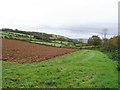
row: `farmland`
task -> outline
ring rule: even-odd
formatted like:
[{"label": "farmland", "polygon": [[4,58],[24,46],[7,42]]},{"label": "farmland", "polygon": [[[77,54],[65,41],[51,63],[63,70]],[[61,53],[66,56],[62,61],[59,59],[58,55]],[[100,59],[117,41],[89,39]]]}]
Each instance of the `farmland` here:
[{"label": "farmland", "polygon": [[3,61],[3,87],[10,87],[15,88],[13,87],[24,88],[117,88],[118,86],[118,72],[116,68],[117,68],[117,62],[110,59],[104,54],[98,51],[92,50],[81,50],[64,56],[51,59],[50,60],[37,63],[27,64],[19,64],[12,62],[7,61]]},{"label": "farmland", "polygon": [[77,49],[73,49],[61,48],[52,47],[40,45],[30,43],[16,40],[3,39],[2,41],[3,43],[3,60],[6,61],[12,61],[20,63],[25,63],[38,62],[40,61],[49,59],[54,57],[59,56],[75,51],[77,51]]},{"label": "farmland", "polygon": [[[0,36],[3,38],[18,40],[24,41],[37,44],[42,45],[57,47],[72,48],[82,48],[83,42],[78,40],[73,40],[62,36],[50,34],[43,33],[37,32],[31,32],[21,31],[9,29],[2,29],[2,32],[0,32]],[[84,45],[83,49],[85,47]]]},{"label": "farmland", "polygon": [[[71,40],[67,38],[61,36],[57,36],[58,38],[50,39],[51,35],[47,34],[34,32],[14,31],[8,31],[10,30],[1,32],[2,42],[2,55],[2,61],[0,61],[1,64],[2,62],[2,87],[7,88],[60,88],[118,88],[118,62],[117,60],[115,61],[102,51],[102,53],[99,49],[100,47],[96,50],[97,49],[93,47],[97,47],[98,46],[93,46],[87,45],[78,41]],[[87,48],[93,48],[93,49],[94,50],[90,50]],[[51,36],[55,36],[57,35],[53,35]]]}]

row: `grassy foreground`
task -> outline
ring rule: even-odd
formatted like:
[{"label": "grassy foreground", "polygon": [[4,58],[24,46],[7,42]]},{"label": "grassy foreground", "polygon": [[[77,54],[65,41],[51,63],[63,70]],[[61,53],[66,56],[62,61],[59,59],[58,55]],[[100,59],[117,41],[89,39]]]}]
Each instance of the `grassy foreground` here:
[{"label": "grassy foreground", "polygon": [[25,64],[18,64],[10,62],[4,62],[3,60],[3,87],[7,87],[30,88],[71,88],[117,88],[118,86],[118,79],[117,62],[114,61],[110,59],[104,54],[98,51],[92,50],[81,50],[83,51],[78,51],[71,54],[65,55],[61,57],[58,57],[48,61],[44,61],[39,63]]}]

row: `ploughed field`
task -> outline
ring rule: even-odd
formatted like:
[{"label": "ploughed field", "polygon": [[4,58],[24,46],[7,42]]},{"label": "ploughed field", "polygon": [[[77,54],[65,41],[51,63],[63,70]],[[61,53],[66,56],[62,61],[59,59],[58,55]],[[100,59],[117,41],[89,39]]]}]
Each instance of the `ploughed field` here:
[{"label": "ploughed field", "polygon": [[50,59],[51,58],[55,58],[53,57],[59,56],[70,53],[78,50],[76,49],[60,48],[53,47],[40,45],[30,43],[22,41],[14,40],[6,39],[2,39],[2,54],[3,52],[2,60],[5,61],[11,61],[21,63],[28,63],[37,62]]}]

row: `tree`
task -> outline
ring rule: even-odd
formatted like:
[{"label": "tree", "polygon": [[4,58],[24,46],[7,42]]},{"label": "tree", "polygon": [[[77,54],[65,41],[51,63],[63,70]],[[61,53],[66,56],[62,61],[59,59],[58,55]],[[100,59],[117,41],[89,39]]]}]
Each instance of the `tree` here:
[{"label": "tree", "polygon": [[104,29],[103,30],[103,34],[102,32],[103,36],[103,42],[105,43],[107,40],[106,35],[107,37],[108,29],[106,28]]},{"label": "tree", "polygon": [[120,48],[120,34],[119,36],[115,36],[111,38],[106,42],[105,46],[107,50],[118,50],[116,49]]},{"label": "tree", "polygon": [[99,39],[101,38],[95,35],[94,35],[88,39],[88,43],[89,45],[93,45],[96,46],[101,45],[102,41],[103,40]]}]

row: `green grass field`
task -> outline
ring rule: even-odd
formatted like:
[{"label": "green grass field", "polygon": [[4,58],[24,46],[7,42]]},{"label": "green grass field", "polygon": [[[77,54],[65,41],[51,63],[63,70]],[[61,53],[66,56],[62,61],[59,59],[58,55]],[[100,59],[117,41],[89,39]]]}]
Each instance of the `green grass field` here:
[{"label": "green grass field", "polygon": [[46,42],[35,41],[31,41],[29,42],[39,44],[43,45],[47,45],[52,46],[59,47],[63,44],[56,43]]},{"label": "green grass field", "polygon": [[81,50],[64,56],[55,58],[50,60],[37,63],[27,64],[18,64],[11,62],[7,62],[3,61],[3,73],[2,71],[3,77],[3,87],[9,87],[28,88],[117,88],[118,86],[118,79],[117,62],[110,59],[104,54],[99,51],[91,50]]}]

